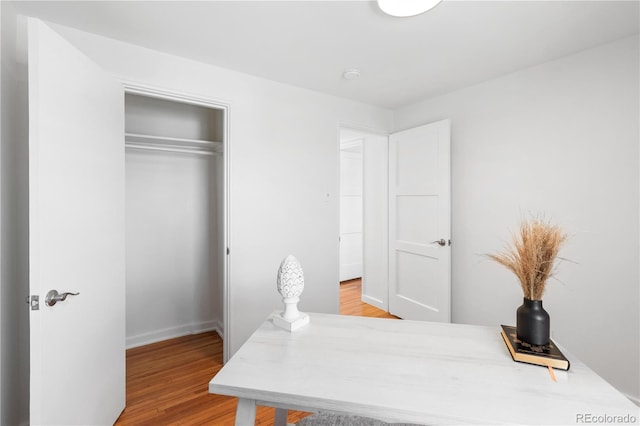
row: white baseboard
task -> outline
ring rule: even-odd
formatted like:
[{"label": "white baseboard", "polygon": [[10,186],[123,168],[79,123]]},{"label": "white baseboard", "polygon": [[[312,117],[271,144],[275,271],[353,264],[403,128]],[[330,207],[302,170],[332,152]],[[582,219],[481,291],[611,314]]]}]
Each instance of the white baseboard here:
[{"label": "white baseboard", "polygon": [[380,300],[381,299],[374,298],[363,293],[361,297],[361,301],[368,304],[376,307],[383,310],[388,311],[387,306],[386,307],[384,301]]},{"label": "white baseboard", "polygon": [[217,320],[188,324],[180,326],[163,329],[126,337],[126,349],[129,349],[174,338],[192,334],[196,334],[209,331],[214,331],[223,338],[223,329],[221,321]]}]

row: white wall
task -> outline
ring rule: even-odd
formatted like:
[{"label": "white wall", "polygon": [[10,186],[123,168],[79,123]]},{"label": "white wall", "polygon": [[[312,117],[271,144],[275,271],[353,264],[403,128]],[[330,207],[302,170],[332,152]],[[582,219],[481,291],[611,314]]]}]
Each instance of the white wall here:
[{"label": "white wall", "polygon": [[1,194],[0,253],[0,374],[2,378],[0,388],[0,424],[5,425],[27,424],[29,412],[28,402],[29,398],[28,362],[29,344],[28,321],[28,306],[24,301],[28,294],[28,170],[25,166],[27,162],[27,135],[26,70],[24,64],[19,63],[17,53],[16,16],[11,3],[0,1],[0,55],[0,160],[0,190]]},{"label": "white wall", "polygon": [[294,254],[300,261],[305,271],[305,290],[300,303],[300,310],[320,312],[338,312],[338,151],[336,147],[340,122],[383,130],[389,129],[391,115],[389,111],[289,86],[180,58],[70,29],[56,27],[69,40],[107,70],[120,78],[166,89],[222,101],[230,104],[229,154],[230,158],[230,260],[229,267],[230,335],[225,329],[225,336],[233,354],[272,310],[281,309],[281,300],[275,289],[275,279],[279,263],[288,254]]},{"label": "white wall", "polygon": [[222,283],[218,271],[218,232],[215,157],[130,149],[126,155],[127,282],[126,289],[126,328],[127,348],[187,334],[216,329],[222,332],[222,310],[218,308]]},{"label": "white wall", "polygon": [[454,322],[490,325],[515,323],[515,310],[523,298],[516,280],[507,270],[485,258],[483,254],[501,250],[521,220],[531,214],[543,213],[572,235],[561,255],[577,263],[562,262],[558,267],[557,281],[551,281],[544,298],[545,308],[550,312],[553,337],[620,390],[638,399],[640,376],[639,305],[639,129],[638,38],[634,37],[570,56],[403,108],[395,112],[395,131],[446,118],[452,122],[452,317]]}]

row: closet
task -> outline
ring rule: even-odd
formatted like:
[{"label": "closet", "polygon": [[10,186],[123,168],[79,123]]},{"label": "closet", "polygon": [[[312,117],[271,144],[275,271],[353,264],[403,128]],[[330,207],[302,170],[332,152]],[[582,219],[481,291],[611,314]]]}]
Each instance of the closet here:
[{"label": "closet", "polygon": [[128,92],[125,96],[126,220],[126,335],[128,348],[183,335],[216,329],[221,335],[223,328],[224,234],[224,161],[225,109]]}]

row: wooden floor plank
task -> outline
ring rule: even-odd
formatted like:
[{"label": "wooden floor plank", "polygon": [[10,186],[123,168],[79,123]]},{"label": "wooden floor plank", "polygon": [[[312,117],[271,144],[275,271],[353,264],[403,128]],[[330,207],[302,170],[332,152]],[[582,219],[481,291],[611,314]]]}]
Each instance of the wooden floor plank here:
[{"label": "wooden floor plank", "polygon": [[340,283],[340,314],[345,315],[350,315],[370,317],[390,318],[397,319],[398,317],[394,316],[383,310],[371,305],[365,303],[361,301],[361,292],[362,286],[361,279],[355,279]]},{"label": "wooden floor plank", "polygon": [[[232,426],[234,422],[237,398],[208,394],[208,382],[222,367],[222,339],[214,331],[186,336],[127,350],[126,356],[127,368],[126,378],[127,386],[126,408],[116,423],[117,426],[204,425]],[[388,318],[397,318],[383,310],[361,302],[361,279],[343,282],[340,287],[340,313],[344,315],[353,315]],[[258,407],[256,417],[256,425],[272,426],[275,413],[274,408]],[[309,413],[290,411],[287,419],[288,423],[295,423],[309,414]]]}]

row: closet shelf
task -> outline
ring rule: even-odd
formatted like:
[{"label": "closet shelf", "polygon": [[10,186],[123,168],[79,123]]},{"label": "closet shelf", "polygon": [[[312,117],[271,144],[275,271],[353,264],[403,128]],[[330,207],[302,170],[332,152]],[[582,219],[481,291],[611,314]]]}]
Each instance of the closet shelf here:
[{"label": "closet shelf", "polygon": [[209,141],[203,140],[180,138],[167,137],[150,135],[131,133],[125,133],[125,148],[142,149],[162,151],[212,155],[221,155],[223,150],[223,146],[222,142]]}]

